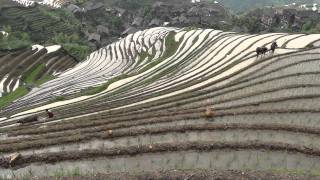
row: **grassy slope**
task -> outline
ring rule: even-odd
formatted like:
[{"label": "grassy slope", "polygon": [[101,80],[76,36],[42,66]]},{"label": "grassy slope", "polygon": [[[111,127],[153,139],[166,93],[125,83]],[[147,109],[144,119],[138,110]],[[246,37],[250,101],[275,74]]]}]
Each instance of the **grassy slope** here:
[{"label": "grassy slope", "polygon": [[[33,44],[51,45],[56,44],[60,44],[71,54],[80,60],[83,60],[91,51],[86,38],[81,31],[81,23],[73,14],[64,9],[50,9],[43,6],[38,6],[29,8],[21,7],[7,7],[2,9],[0,4],[0,18],[1,26],[5,27],[10,36],[7,38],[0,37],[0,49],[14,49],[29,46]],[[56,41],[61,39],[65,39],[68,41]]]},{"label": "grassy slope", "polygon": [[19,87],[18,89],[13,92],[9,93],[6,95],[0,98],[0,109],[6,106],[15,100],[27,94],[28,92],[28,90],[24,87]]},{"label": "grassy slope", "polygon": [[38,66],[33,69],[29,72],[27,74],[24,80],[25,83],[30,84],[34,82],[39,74],[40,73],[45,69],[45,64],[39,64]]},{"label": "grassy slope", "polygon": [[[53,76],[45,76],[40,79],[37,79],[38,75],[44,70],[45,66],[45,64],[39,64],[38,66],[32,69],[28,72],[26,74],[22,79],[23,82],[29,85],[34,85],[38,86],[54,78]],[[4,95],[3,97],[0,97],[0,108],[2,108],[8,105],[12,102],[26,95],[28,92],[27,88],[22,86],[20,87],[14,91]]]}]

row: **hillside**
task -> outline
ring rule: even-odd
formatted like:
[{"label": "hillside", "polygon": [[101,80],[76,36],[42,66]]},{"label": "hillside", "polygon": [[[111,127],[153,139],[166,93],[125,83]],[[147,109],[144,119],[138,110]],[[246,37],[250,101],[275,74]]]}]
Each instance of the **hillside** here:
[{"label": "hillside", "polygon": [[43,47],[39,45],[36,45],[31,48],[25,48],[9,52],[5,52],[0,58],[0,80],[0,109],[11,103],[12,101],[25,95],[34,88],[36,88],[42,84],[50,80],[55,78],[55,76],[70,68],[74,66],[78,63],[77,60],[72,57],[62,49],[62,47],[58,45],[46,47]]},{"label": "hillside", "polygon": [[61,9],[55,9],[55,10],[40,6],[30,7],[11,6],[7,7],[0,7],[0,23],[1,21],[0,29],[8,33],[8,37],[4,37],[0,36],[0,51],[20,49],[21,48],[29,48],[35,44],[40,44],[44,46],[56,45],[57,44],[61,45],[72,55],[81,60],[85,58],[94,48],[91,47],[83,36],[83,34],[80,21],[73,16],[73,14]]},{"label": "hillside", "polygon": [[[191,27],[196,27],[225,29],[231,25],[232,18],[229,12],[221,5],[207,2],[193,4],[189,2],[180,0],[170,1],[162,1],[140,0],[133,1],[121,0],[117,1],[113,0],[99,1],[94,0],[86,1],[69,1],[59,8],[55,8],[48,5],[36,3],[32,6],[24,7],[20,4],[9,0],[2,0],[7,3],[0,4],[0,30],[10,31],[11,38],[7,41],[2,42],[0,38],[0,49],[12,49],[25,47],[29,47],[34,44],[40,44],[46,46],[58,44],[63,46],[68,52],[80,60],[84,60],[86,56],[93,51],[109,44],[131,33],[148,28],[160,26]],[[16,39],[25,40],[21,42]],[[62,2],[57,0],[56,2]]]},{"label": "hillside", "polygon": [[[8,106],[1,111],[0,130],[1,134],[0,149],[3,156],[0,160],[0,174],[7,177],[42,176],[62,177],[90,173],[108,173],[152,171],[191,170],[199,169],[210,170],[237,170],[230,174],[243,176],[250,171],[281,172],[287,173],[298,172],[316,176],[320,169],[319,124],[319,69],[319,50],[320,34],[293,34],[281,33],[259,34],[244,34],[208,29],[201,29],[157,27],[134,33],[94,52],[84,61],[37,88]],[[26,125],[18,125],[16,121],[30,114],[44,116],[44,111],[47,107],[55,113],[55,118]],[[279,48],[273,53],[257,58],[255,53],[256,47],[269,46],[273,41],[277,41]],[[13,160],[11,154],[17,152],[21,155]]]},{"label": "hillside", "polygon": [[311,4],[315,3],[320,4],[320,1],[318,0],[220,0],[218,1],[235,12],[245,12],[256,8],[260,8],[266,6],[282,6],[294,3],[301,4]]},{"label": "hillside", "polygon": [[[172,1],[164,0],[155,1],[153,0],[99,0],[64,1],[63,5],[57,9],[47,4],[35,3],[35,5],[24,7],[10,0],[2,0],[6,3],[0,5],[0,31],[10,31],[8,40],[0,39],[0,50],[6,50],[29,47],[35,44],[40,44],[46,46],[59,44],[69,53],[79,60],[83,60],[93,51],[109,44],[131,33],[148,28],[163,26],[172,27],[209,28],[246,33],[288,32],[303,33],[319,33],[320,21],[318,17],[318,13],[313,11],[299,8],[299,6],[292,7],[262,8],[252,10],[240,15],[234,14],[225,8],[224,4],[213,1],[203,1],[196,3],[191,3],[191,1],[177,0]],[[292,21],[290,16],[297,17]],[[241,3],[243,6],[247,3]]]}]

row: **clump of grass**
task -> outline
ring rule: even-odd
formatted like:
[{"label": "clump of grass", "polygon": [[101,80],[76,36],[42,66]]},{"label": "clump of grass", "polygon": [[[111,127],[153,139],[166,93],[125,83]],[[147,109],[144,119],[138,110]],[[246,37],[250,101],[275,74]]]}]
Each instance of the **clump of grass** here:
[{"label": "clump of grass", "polygon": [[82,175],[81,171],[79,167],[75,167],[74,169],[70,170],[66,170],[62,167],[61,167],[55,171],[53,176],[57,178],[71,177],[75,177],[80,176]]},{"label": "clump of grass", "polygon": [[93,95],[101,92],[105,90],[113,83],[118,81],[129,77],[128,75],[124,74],[117,76],[109,80],[107,83],[97,87],[89,88],[85,90],[84,89],[81,93],[81,95]]},{"label": "clump of grass", "polygon": [[46,68],[45,64],[39,64],[39,65],[35,67],[28,72],[26,74],[22,79],[25,83],[30,84],[34,83],[36,80],[39,74]]},{"label": "clump of grass", "polygon": [[63,96],[58,96],[56,97],[52,100],[49,102],[52,103],[62,101],[66,100],[67,99]]},{"label": "clump of grass", "polygon": [[314,45],[313,44],[309,44],[305,47],[308,49],[314,48]]},{"label": "clump of grass", "polygon": [[199,29],[195,26],[191,26],[183,28],[183,30],[188,31],[195,30]]},{"label": "clump of grass", "polygon": [[170,32],[167,36],[165,40],[165,45],[166,49],[164,53],[163,52],[163,56],[157,59],[140,70],[139,73],[145,72],[146,71],[150,69],[160,63],[164,60],[173,55],[177,50],[180,44],[180,42],[176,42],[175,39],[176,32]]},{"label": "clump of grass", "polygon": [[44,83],[54,79],[54,76],[50,75],[47,75],[43,77],[42,78],[37,80],[36,82],[35,80],[35,84],[39,86],[42,84],[44,84]]}]

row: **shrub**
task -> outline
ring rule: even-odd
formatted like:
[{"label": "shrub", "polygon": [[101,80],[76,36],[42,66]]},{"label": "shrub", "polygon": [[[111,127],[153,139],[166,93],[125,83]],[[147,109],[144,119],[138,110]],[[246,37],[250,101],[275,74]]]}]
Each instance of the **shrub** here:
[{"label": "shrub", "polygon": [[66,51],[80,60],[83,60],[92,50],[89,46],[86,41],[82,40],[77,34],[67,35],[68,34],[58,33],[60,34],[56,34],[51,40],[51,43],[55,44],[59,44],[63,46],[63,47]]},{"label": "shrub", "polygon": [[119,0],[117,1],[116,1],[115,5],[125,9],[133,10],[141,8],[144,6],[145,6],[149,4],[153,2],[150,0]]},{"label": "shrub", "polygon": [[28,34],[25,32],[18,32],[20,31],[12,32],[12,31],[10,26],[6,26],[4,29],[4,31],[8,33],[8,36],[4,36],[1,38],[0,39],[0,49],[4,49],[9,50],[21,48],[27,47],[31,45],[32,43],[29,34]]}]

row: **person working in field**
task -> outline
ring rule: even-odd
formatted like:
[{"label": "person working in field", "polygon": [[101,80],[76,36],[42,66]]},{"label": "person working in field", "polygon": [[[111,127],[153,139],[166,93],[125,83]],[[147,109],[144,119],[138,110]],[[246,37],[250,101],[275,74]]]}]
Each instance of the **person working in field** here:
[{"label": "person working in field", "polygon": [[46,112],[48,116],[48,118],[53,118],[54,116],[54,115],[50,110],[46,109]]},{"label": "person working in field", "polygon": [[278,48],[278,45],[276,41],[273,41],[271,45],[271,48],[270,48],[272,52],[273,53],[274,53],[276,48]]}]

